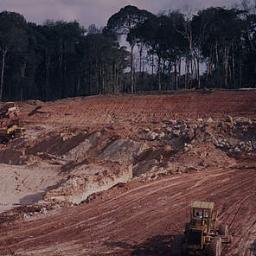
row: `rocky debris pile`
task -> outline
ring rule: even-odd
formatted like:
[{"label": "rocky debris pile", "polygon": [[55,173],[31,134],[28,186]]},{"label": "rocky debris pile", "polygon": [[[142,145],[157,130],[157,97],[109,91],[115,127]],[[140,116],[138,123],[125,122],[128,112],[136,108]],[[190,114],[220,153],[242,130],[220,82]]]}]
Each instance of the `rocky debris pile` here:
[{"label": "rocky debris pile", "polygon": [[20,220],[29,220],[34,217],[45,215],[47,215],[49,211],[56,209],[56,206],[53,206],[49,204],[34,204],[32,205],[20,206],[16,208],[0,213],[0,225],[3,226],[8,225],[13,222]]},{"label": "rocky debris pile", "polygon": [[224,150],[233,155],[238,155],[244,153],[250,155],[254,152],[255,154],[256,148],[256,143],[252,141],[248,141],[246,142],[242,141],[234,142],[233,140],[229,140],[225,138],[218,138],[217,143],[216,141],[216,146]]},{"label": "rocky debris pile", "polygon": [[190,150],[177,153],[175,157],[167,158],[154,159],[147,161],[143,162],[143,161],[136,164],[133,169],[133,173],[135,177],[140,177],[144,180],[153,180],[163,176],[175,174],[179,174],[191,172],[196,171],[203,171],[212,167],[217,168],[228,168],[236,165],[236,161],[221,150],[217,148],[211,143],[199,143],[193,146]]},{"label": "rocky debris pile", "polygon": [[175,160],[178,163],[184,167],[190,169],[195,169],[200,171],[205,169],[208,168],[214,167],[219,168],[228,168],[235,165],[236,163],[235,159],[230,157],[224,152],[216,147],[216,146],[209,142],[205,143],[199,143],[195,145],[189,150],[183,153],[180,153]]},{"label": "rocky debris pile", "polygon": [[164,142],[169,145],[175,150],[178,151],[182,149],[186,151],[190,150],[195,144],[205,142],[210,142],[219,148],[230,154],[245,154],[250,155],[256,152],[256,121],[246,118],[233,118],[229,116],[223,120],[214,120],[213,118],[192,120],[172,120],[167,122],[160,128],[152,130],[148,128],[142,129],[138,135],[138,139],[156,143],[160,143]]},{"label": "rocky debris pile", "polygon": [[148,128],[142,129],[138,136],[139,140],[145,140],[156,143],[165,143],[171,147],[174,151],[178,151],[183,148],[187,145],[196,141],[204,141],[205,139],[204,128],[205,130],[205,123],[200,120],[196,121],[190,120],[171,120],[166,122],[159,128],[152,130]]},{"label": "rocky debris pile", "polygon": [[25,219],[23,220],[28,220],[34,217],[41,215],[47,215],[49,211],[50,211],[56,208],[57,207],[54,207],[49,204],[35,204],[35,205],[20,207],[22,208],[18,210],[22,210],[23,215],[21,215],[21,218]]},{"label": "rocky debris pile", "polygon": [[239,118],[235,119],[228,117],[225,122],[222,123],[222,129],[224,129],[228,135],[223,134],[215,137],[214,144],[218,147],[224,150],[230,154],[238,156],[239,155],[246,155],[250,156],[256,153],[256,122],[250,119],[246,118]]},{"label": "rocky debris pile", "polygon": [[222,168],[227,168],[236,164],[234,158],[251,157],[256,156],[256,121],[246,118],[233,118],[229,116],[224,119],[215,120],[212,118],[192,120],[172,120],[163,123],[158,127],[149,129],[149,128],[141,129],[137,137],[139,140],[146,141],[150,147],[136,158],[133,169],[133,173],[134,177],[142,177],[152,179],[165,175],[195,171],[201,171],[209,167]]},{"label": "rocky debris pile", "polygon": [[122,166],[118,164],[111,163],[109,166],[103,165],[98,165],[92,164],[79,167],[72,172],[65,181],[60,184],[57,188],[50,190],[46,193],[43,200],[52,204],[79,204],[84,201],[90,196],[96,193],[108,190],[118,184],[122,183],[126,183],[132,179],[132,170],[131,166]]}]

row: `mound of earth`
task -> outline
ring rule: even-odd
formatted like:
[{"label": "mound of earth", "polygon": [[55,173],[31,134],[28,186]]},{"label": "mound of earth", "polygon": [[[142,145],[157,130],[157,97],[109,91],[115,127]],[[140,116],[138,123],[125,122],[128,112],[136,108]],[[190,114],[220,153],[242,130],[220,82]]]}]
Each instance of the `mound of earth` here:
[{"label": "mound of earth", "polygon": [[221,167],[228,168],[236,164],[236,163],[235,159],[230,157],[224,152],[211,143],[202,143],[198,144],[189,146],[192,147],[179,156],[177,157],[176,162],[177,162],[181,165],[194,167],[199,170],[204,169],[208,167],[217,167],[217,168]]}]

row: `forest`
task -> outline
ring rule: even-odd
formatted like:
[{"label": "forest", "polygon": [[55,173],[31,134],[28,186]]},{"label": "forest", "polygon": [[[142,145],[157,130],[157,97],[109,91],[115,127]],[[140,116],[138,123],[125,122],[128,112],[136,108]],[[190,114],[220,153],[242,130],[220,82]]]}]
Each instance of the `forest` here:
[{"label": "forest", "polygon": [[69,22],[63,21],[47,21],[43,24],[37,24],[29,22],[20,14],[6,11],[0,12],[0,101],[36,99],[45,100],[52,100],[69,97],[104,94],[137,93],[149,91],[164,91],[220,88],[227,89],[256,88],[256,6],[250,6],[246,5],[242,8],[235,8],[213,7],[193,13],[183,13],[179,11],[166,11],[156,15],[148,11],[129,5],[112,15],[103,29],[91,24],[86,28],[82,26],[76,21]]}]

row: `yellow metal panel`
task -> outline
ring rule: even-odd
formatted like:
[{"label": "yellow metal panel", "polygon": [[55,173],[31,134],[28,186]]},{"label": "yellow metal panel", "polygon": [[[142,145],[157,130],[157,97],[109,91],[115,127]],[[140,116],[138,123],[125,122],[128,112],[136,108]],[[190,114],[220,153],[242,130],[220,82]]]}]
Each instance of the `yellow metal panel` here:
[{"label": "yellow metal panel", "polygon": [[214,203],[212,202],[194,201],[191,206],[193,208],[205,209],[209,209],[213,210],[214,206]]}]

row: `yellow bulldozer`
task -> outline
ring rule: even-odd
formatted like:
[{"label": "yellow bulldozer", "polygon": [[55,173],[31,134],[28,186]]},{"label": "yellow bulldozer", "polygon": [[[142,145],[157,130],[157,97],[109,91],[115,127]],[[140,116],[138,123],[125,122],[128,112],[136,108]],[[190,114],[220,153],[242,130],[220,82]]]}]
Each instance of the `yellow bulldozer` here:
[{"label": "yellow bulldozer", "polygon": [[185,231],[184,235],[185,235],[182,251],[182,255],[200,255],[217,256],[221,256],[224,243],[231,243],[232,238],[229,234],[228,227],[227,225],[219,224],[217,218],[218,213],[213,202],[206,202],[194,201],[191,206],[191,214],[190,222],[186,224]]}]

